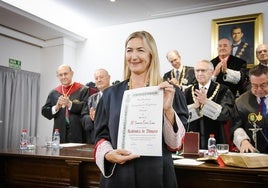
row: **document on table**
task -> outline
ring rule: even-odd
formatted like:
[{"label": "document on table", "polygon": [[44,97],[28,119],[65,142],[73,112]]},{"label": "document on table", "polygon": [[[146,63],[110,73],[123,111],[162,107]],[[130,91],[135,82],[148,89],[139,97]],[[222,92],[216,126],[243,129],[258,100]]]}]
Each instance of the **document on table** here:
[{"label": "document on table", "polygon": [[118,135],[117,146],[118,149],[125,149],[135,154],[146,156],[162,156],[162,135],[163,101],[163,90],[156,86],[150,86],[152,87],[147,87],[129,90],[125,91],[123,98],[121,111],[120,114],[120,118]]}]

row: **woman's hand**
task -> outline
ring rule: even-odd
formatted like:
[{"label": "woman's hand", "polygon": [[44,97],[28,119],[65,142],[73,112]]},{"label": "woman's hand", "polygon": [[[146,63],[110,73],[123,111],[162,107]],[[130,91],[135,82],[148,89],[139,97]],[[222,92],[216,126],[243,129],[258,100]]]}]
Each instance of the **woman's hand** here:
[{"label": "woman's hand", "polygon": [[128,161],[133,159],[141,157],[139,155],[131,154],[132,153],[126,150],[120,149],[115,149],[117,150],[112,150],[108,152],[105,156],[105,159],[110,162],[113,163],[123,164]]},{"label": "woman's hand", "polygon": [[167,81],[166,81],[159,84],[159,88],[164,90],[164,97],[163,106],[164,112],[166,116],[172,125],[174,124],[174,115],[173,102],[174,98],[175,90],[174,86]]}]

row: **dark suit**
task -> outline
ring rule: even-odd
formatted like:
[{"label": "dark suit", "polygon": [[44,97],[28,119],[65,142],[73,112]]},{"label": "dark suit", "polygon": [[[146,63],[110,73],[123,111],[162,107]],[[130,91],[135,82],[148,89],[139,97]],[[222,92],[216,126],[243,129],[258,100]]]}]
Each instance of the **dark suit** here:
[{"label": "dark suit", "polygon": [[[225,86],[221,84],[220,85],[216,94],[211,100],[218,104],[222,105],[222,109],[220,114],[217,118],[216,120],[213,120],[208,117],[204,116],[196,120],[189,123],[189,129],[187,128],[189,131],[198,132],[200,133],[200,148],[203,149],[207,149],[208,140],[210,133],[214,133],[217,143],[228,143],[228,142],[224,128],[224,126],[227,121],[228,120],[232,121],[233,116],[234,104],[234,97],[229,89]],[[188,88],[184,91],[185,93],[186,98],[187,102],[187,106],[194,103],[192,90],[193,92],[195,89],[199,89],[197,84],[195,84],[195,85]],[[214,93],[217,88],[218,84],[212,81],[211,82],[210,87],[208,88],[207,95],[208,100]]]},{"label": "dark suit", "polygon": [[[233,132],[239,127],[244,129],[249,137],[250,137],[250,141],[253,146],[255,146],[255,144],[252,138],[252,131],[248,130],[254,126],[249,122],[249,117],[247,116],[251,113],[255,113],[257,116],[259,113],[259,105],[257,101],[257,99],[255,95],[253,95],[251,91],[248,91],[242,95],[238,98],[236,100],[236,106],[235,110],[236,114],[236,119],[232,131]],[[268,139],[268,117],[267,116],[262,118],[262,120],[258,121],[257,119],[256,124],[256,125],[261,128],[262,128],[262,131],[258,131],[257,134],[257,149],[262,153],[268,153],[268,140],[266,142],[266,139]]]},{"label": "dark suit", "polygon": [[[254,51],[252,47],[247,43],[243,42],[240,43],[240,44],[236,46],[237,47],[236,53],[234,55],[232,51],[232,55],[242,59],[246,61],[246,62],[250,64],[254,64],[254,53],[253,53]],[[233,45],[232,46],[233,49],[235,46]]]},{"label": "dark suit", "polygon": [[93,107],[95,110],[97,106],[100,98],[101,97],[99,92],[98,92],[96,93],[95,93],[88,98],[88,103],[84,105],[83,109],[81,113],[81,119],[82,125],[85,131],[86,135],[86,143],[93,144],[94,144],[95,140],[94,126],[94,121],[90,118],[89,113],[90,108]]},{"label": "dark suit", "polygon": [[[150,187],[166,187],[173,188],[177,187],[176,179],[171,152],[168,149],[163,138],[162,147],[162,157],[155,157],[141,156],[141,157],[127,162],[121,165],[116,165],[113,175],[109,178],[105,178],[102,176],[100,183],[100,187],[120,188]],[[117,147],[117,139],[121,108],[124,91],[128,89],[128,80],[127,80],[110,87],[105,90],[102,97],[99,102],[96,112],[95,121],[96,143],[102,139],[107,139],[115,150]],[[188,111],[184,95],[180,89],[176,88],[173,107],[184,125],[186,125],[188,115]],[[105,168],[107,172],[111,171],[113,164],[106,161],[105,164]],[[174,129],[179,128],[175,123]]]},{"label": "dark suit", "polygon": [[[194,73],[194,69],[193,67],[183,66],[183,70],[182,71],[179,75],[179,79],[178,80],[181,85],[185,85],[185,86],[196,83],[195,75]],[[169,71],[164,74],[163,79],[164,80],[168,80],[176,77],[174,71],[174,69],[173,69]]]},{"label": "dark suit", "polygon": [[[232,92],[234,96],[237,96],[237,92],[238,92],[240,96],[243,93],[247,90],[248,82],[248,76],[246,68],[247,64],[247,62],[241,59],[234,56],[230,55],[227,61],[227,68],[232,70],[239,71],[240,71],[241,75],[240,81],[236,84],[232,84],[234,83],[224,81],[223,78],[225,75],[224,73],[220,72],[221,73],[217,76],[216,81],[217,82],[221,84],[223,84],[229,87],[229,88]],[[218,56],[210,61],[213,63],[214,67],[215,68],[221,60],[220,61],[219,56]]]}]

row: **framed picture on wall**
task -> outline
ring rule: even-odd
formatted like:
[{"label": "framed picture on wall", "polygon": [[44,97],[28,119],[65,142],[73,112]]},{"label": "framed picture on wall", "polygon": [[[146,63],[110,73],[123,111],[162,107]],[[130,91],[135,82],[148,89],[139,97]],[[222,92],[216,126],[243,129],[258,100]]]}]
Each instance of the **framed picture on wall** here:
[{"label": "framed picture on wall", "polygon": [[256,14],[246,15],[231,17],[221,18],[212,20],[212,38],[211,43],[212,59],[218,55],[217,48],[217,44],[219,39],[225,38],[229,39],[232,43],[232,55],[238,57],[247,61],[247,67],[249,68],[258,63],[258,62],[255,56],[255,49],[258,45],[263,43],[263,27],[262,18],[263,16],[261,12]]}]

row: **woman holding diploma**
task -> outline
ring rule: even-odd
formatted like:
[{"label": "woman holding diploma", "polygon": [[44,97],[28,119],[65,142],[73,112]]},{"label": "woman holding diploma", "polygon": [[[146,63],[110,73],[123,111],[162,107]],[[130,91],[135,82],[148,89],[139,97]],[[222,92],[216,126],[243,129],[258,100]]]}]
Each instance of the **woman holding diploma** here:
[{"label": "woman holding diploma", "polygon": [[[127,39],[125,43],[124,70],[124,81],[116,85],[110,87],[105,90],[96,110],[95,119],[96,136],[95,155],[96,162],[102,173],[100,187],[119,188],[147,188],[149,187],[178,188],[172,158],[172,152],[180,149],[182,145],[182,141],[185,131],[184,125],[187,125],[188,111],[186,101],[184,95],[180,89],[167,81],[163,82],[160,75],[160,67],[156,44],[151,34],[145,31],[139,31],[131,34]],[[148,87],[149,86],[158,86],[160,90],[163,90],[163,105],[162,131],[162,140],[161,144],[162,152],[160,156],[141,156],[124,149],[118,149],[117,144],[119,126],[123,96],[125,91],[138,88]]]}]

